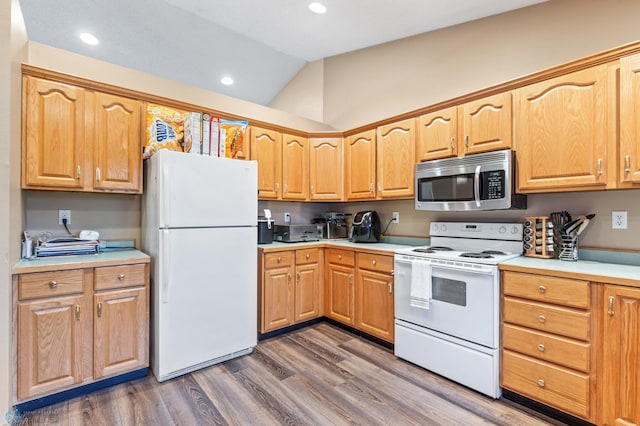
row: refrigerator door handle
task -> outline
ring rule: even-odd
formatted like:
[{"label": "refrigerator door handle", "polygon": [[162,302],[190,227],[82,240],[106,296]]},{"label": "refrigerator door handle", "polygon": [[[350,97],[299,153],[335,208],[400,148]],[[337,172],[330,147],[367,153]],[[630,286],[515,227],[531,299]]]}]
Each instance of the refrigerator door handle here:
[{"label": "refrigerator door handle", "polygon": [[162,194],[161,198],[163,203],[161,212],[162,216],[160,219],[161,227],[165,228],[169,227],[170,221],[170,197],[167,191],[169,183],[169,165],[165,162],[162,167],[162,178],[160,182],[159,189],[159,194]]},{"label": "refrigerator door handle", "polygon": [[170,262],[166,259],[170,259],[169,248],[170,250],[169,235],[169,230],[164,228],[161,232],[162,247],[161,248],[160,258],[166,260],[161,263],[161,281],[160,285],[161,289],[161,303],[165,304],[169,302],[169,274]]}]

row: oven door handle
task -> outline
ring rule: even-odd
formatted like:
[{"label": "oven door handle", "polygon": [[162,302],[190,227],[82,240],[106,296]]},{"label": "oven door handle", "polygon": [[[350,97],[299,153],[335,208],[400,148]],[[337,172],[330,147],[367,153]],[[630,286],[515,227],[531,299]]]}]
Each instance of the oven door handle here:
[{"label": "oven door handle", "polygon": [[474,180],[474,195],[476,206],[478,209],[481,205],[480,201],[480,177],[481,165],[477,165],[475,169]]},{"label": "oven door handle", "polygon": [[493,266],[483,265],[476,268],[470,268],[453,265],[439,266],[441,265],[432,264],[432,277],[434,274],[434,270],[438,270],[440,271],[447,272],[452,270],[466,272],[475,274],[490,275],[494,275],[496,270]]}]

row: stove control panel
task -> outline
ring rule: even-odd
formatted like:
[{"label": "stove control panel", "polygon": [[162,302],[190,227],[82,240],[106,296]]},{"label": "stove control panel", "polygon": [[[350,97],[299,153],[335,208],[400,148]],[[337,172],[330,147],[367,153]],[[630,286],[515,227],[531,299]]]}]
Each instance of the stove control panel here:
[{"label": "stove control panel", "polygon": [[522,241],[523,227],[522,223],[488,223],[466,222],[431,222],[430,231],[431,236],[452,237],[471,238],[494,239],[501,239],[518,241]]}]

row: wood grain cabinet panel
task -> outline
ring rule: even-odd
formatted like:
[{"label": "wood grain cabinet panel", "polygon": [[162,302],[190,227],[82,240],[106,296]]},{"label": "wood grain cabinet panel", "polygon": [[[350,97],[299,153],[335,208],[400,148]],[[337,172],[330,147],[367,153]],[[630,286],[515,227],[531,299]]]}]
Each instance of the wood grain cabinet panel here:
[{"label": "wood grain cabinet panel", "polygon": [[33,77],[23,77],[23,105],[22,188],[69,189],[77,190],[85,187],[85,152],[88,141],[85,137],[85,91],[78,87]]},{"label": "wood grain cabinet panel", "polygon": [[347,137],[345,141],[344,151],[345,181],[345,198],[348,200],[373,200],[376,196],[375,188],[376,174],[376,130],[370,130]]},{"label": "wood grain cabinet panel", "polygon": [[604,189],[607,182],[606,164],[608,141],[608,129],[607,110],[607,65],[601,65],[554,78],[515,90],[515,136],[518,166],[518,192],[543,192]]},{"label": "wood grain cabinet panel", "polygon": [[457,141],[458,133],[458,117],[457,108],[456,106],[423,115],[418,118],[418,129],[417,133],[418,139],[416,153],[416,161],[419,162],[450,157],[454,157],[458,155],[458,145]]},{"label": "wood grain cabinet panel", "polygon": [[282,133],[272,130],[251,126],[250,131],[250,156],[251,160],[256,160],[258,164],[258,195],[259,199],[271,199],[276,200],[282,198],[281,188],[282,168]]},{"label": "wood grain cabinet panel", "polygon": [[457,108],[462,124],[462,134],[458,139],[463,144],[462,151],[464,155],[512,148],[512,92],[506,92],[496,95],[467,103]]},{"label": "wood grain cabinet panel", "polygon": [[394,339],[394,284],[392,272],[393,268],[393,256],[377,255],[366,253],[357,253],[357,263],[358,267],[356,273],[357,280],[356,289],[356,328],[387,341],[393,343]]},{"label": "wood grain cabinet panel", "polygon": [[601,314],[603,321],[603,338],[604,348],[602,355],[603,378],[600,393],[602,400],[602,417],[597,424],[616,425],[631,425],[640,424],[640,289],[613,285],[604,285],[604,296],[605,308]]},{"label": "wood grain cabinet panel", "polygon": [[619,187],[634,187],[640,185],[640,55],[634,55],[629,57],[622,58],[620,62],[620,141],[619,174]]},{"label": "wood grain cabinet panel", "polygon": [[409,119],[387,125],[378,127],[376,143],[377,149],[377,166],[376,170],[377,182],[377,199],[400,198],[412,198],[414,193],[414,164],[416,140],[415,119]]},{"label": "wood grain cabinet panel", "polygon": [[307,138],[285,134],[282,135],[282,181],[283,185],[282,192],[282,200],[289,200],[306,201],[309,197],[309,143]]},{"label": "wood grain cabinet panel", "polygon": [[343,150],[343,142],[342,138],[321,138],[317,139],[311,139],[310,144],[309,176],[310,192],[309,198],[314,201],[325,200],[338,201],[342,200],[344,183]]},{"label": "wood grain cabinet panel", "polygon": [[136,193],[142,192],[141,121],[141,101],[89,90],[36,77],[25,76],[23,100],[23,161],[22,188],[35,189]]},{"label": "wood grain cabinet panel", "polygon": [[590,285],[588,281],[532,274],[505,271],[503,274],[503,282],[504,294],[517,297],[583,309],[588,309],[590,306]]},{"label": "wood grain cabinet panel", "polygon": [[138,288],[109,291],[94,295],[95,318],[94,323],[94,379],[98,379],[145,367],[148,363],[148,325],[147,292],[144,288]]}]

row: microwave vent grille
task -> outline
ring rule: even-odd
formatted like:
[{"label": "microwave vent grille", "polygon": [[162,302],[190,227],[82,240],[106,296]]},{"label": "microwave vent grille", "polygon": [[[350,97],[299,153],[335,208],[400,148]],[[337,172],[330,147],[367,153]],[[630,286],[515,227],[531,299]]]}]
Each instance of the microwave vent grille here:
[{"label": "microwave vent grille", "polygon": [[438,168],[455,167],[480,164],[485,164],[489,162],[502,162],[508,160],[511,152],[511,150],[503,150],[499,151],[473,155],[466,157],[460,157],[445,159],[422,162],[416,164],[416,171],[429,170],[429,169]]}]

